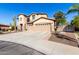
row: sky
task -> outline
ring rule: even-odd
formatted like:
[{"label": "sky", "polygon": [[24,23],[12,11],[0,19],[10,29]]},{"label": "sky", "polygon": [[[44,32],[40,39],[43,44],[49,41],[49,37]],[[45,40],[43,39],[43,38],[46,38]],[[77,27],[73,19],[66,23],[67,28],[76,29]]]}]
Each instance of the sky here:
[{"label": "sky", "polygon": [[[8,26],[11,22],[12,24],[13,17],[18,15],[21,14],[29,15],[33,13],[44,13],[48,14],[48,18],[53,18],[53,16],[57,11],[61,11],[65,13],[67,13],[67,12],[69,9],[73,4],[74,3],[0,3],[0,24],[8,24]],[[72,13],[67,15],[66,14],[66,18],[69,23],[73,18],[73,17],[77,15],[76,13]]]}]

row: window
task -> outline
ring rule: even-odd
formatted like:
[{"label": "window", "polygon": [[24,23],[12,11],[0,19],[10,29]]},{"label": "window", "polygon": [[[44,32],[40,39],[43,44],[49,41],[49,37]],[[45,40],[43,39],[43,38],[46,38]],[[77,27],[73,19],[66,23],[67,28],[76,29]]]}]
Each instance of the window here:
[{"label": "window", "polygon": [[22,21],[22,17],[20,17],[20,21]]},{"label": "window", "polygon": [[27,18],[27,22],[30,22],[30,20],[31,19]]},{"label": "window", "polygon": [[35,19],[35,15],[32,15],[32,19]]}]

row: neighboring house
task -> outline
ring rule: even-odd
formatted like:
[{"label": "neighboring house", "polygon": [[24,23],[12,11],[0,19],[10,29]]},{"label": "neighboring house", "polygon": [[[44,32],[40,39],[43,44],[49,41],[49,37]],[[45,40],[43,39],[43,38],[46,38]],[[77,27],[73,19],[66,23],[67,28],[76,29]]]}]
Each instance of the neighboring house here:
[{"label": "neighboring house", "polygon": [[7,31],[8,30],[10,26],[8,25],[0,24],[0,30]]},{"label": "neighboring house", "polygon": [[47,14],[41,13],[37,13],[39,14],[32,14],[28,16],[27,16],[23,14],[19,14],[18,17],[18,29],[22,31],[25,31],[23,30],[27,29],[27,31],[46,31],[51,32],[49,31],[54,31],[54,20],[53,19],[49,19]]}]

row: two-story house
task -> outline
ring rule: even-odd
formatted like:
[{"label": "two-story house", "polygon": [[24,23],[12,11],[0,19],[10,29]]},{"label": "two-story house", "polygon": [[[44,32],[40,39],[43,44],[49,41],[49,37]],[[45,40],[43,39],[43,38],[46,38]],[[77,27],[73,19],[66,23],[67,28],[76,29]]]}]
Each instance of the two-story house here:
[{"label": "two-story house", "polygon": [[22,31],[24,31],[26,29],[29,31],[54,31],[54,20],[53,19],[49,19],[47,14],[43,13],[34,13],[36,14],[32,14],[28,16],[24,14],[19,14],[18,17],[18,29]]}]

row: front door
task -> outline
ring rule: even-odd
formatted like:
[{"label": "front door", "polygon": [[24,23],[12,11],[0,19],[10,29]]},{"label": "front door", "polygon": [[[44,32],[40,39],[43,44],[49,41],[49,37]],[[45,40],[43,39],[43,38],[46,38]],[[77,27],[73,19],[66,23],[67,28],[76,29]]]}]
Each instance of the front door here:
[{"label": "front door", "polygon": [[20,24],[20,28],[22,32],[23,29],[23,24]]}]

